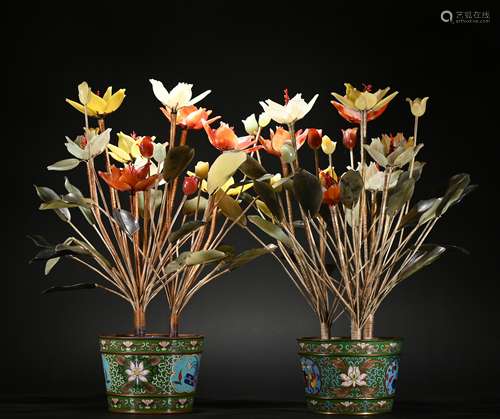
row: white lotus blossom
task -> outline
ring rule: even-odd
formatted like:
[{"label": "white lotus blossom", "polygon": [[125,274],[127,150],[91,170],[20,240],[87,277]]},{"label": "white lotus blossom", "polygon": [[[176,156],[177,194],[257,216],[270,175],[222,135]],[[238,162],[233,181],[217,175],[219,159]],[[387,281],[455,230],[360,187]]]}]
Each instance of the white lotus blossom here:
[{"label": "white lotus blossom", "polygon": [[342,373],[339,377],[343,380],[341,384],[343,387],[347,387],[366,386],[367,385],[366,381],[367,373],[361,373],[359,367],[355,366],[349,366],[347,374]]},{"label": "white lotus blossom", "polygon": [[144,365],[143,362],[137,362],[132,361],[131,360],[129,369],[125,370],[125,373],[129,376],[128,378],[128,382],[136,381],[136,384],[139,384],[139,381],[143,382],[147,382],[147,378],[145,377],[149,374],[150,370],[144,369]]},{"label": "white lotus blossom", "polygon": [[179,83],[169,92],[164,86],[162,82],[152,79],[150,79],[155,96],[162,104],[172,112],[177,112],[180,108],[193,105],[201,100],[211,93],[210,89],[197,96],[192,99],[192,84],[184,83]]},{"label": "white lotus blossom", "polygon": [[250,135],[254,135],[257,133],[259,126],[255,114],[251,114],[251,115],[246,118],[246,119],[242,120],[246,132]]},{"label": "white lotus blossom", "polygon": [[317,93],[308,104],[303,98],[302,100],[302,94],[297,94],[284,105],[275,102],[269,99],[265,101],[260,102],[260,104],[268,116],[279,124],[291,124],[303,118],[312,108],[319,95]]},{"label": "white lotus blossom", "polygon": [[66,137],[67,142],[65,145],[69,153],[81,160],[87,160],[100,154],[105,150],[110,140],[110,135],[111,129],[107,128],[104,132],[97,134],[96,131],[91,129],[87,130],[84,136],[78,136],[74,142],[68,137]]}]

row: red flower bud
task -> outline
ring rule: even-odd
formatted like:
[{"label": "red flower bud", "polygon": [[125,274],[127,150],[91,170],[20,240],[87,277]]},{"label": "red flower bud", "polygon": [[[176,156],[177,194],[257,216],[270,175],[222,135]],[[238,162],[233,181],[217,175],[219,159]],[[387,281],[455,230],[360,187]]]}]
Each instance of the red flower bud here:
[{"label": "red flower bud", "polygon": [[198,188],[198,180],[196,177],[192,176],[187,176],[184,178],[183,185],[183,193],[188,196],[193,194],[197,192]]},{"label": "red flower bud", "polygon": [[308,131],[307,140],[307,142],[310,148],[314,150],[318,149],[321,146],[322,140],[321,130],[318,130],[314,128],[310,128]]},{"label": "red flower bud", "polygon": [[323,200],[327,205],[332,206],[338,204],[340,201],[340,187],[338,183],[334,181],[334,184],[327,189],[323,194]]},{"label": "red flower bud", "polygon": [[146,158],[150,158],[153,156],[154,150],[154,144],[150,136],[144,136],[139,145],[139,149],[142,156]]},{"label": "red flower bud", "polygon": [[349,128],[345,130],[342,129],[343,141],[344,146],[349,150],[353,150],[355,147],[357,143],[357,134],[358,128],[356,127],[354,128]]}]

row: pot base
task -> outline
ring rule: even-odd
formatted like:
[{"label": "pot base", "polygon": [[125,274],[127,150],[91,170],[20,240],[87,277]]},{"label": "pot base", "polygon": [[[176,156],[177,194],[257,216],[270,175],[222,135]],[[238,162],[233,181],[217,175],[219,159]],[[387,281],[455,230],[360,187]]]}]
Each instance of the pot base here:
[{"label": "pot base", "polygon": [[311,398],[306,396],[306,402],[309,409],[315,413],[331,415],[357,415],[361,416],[379,414],[388,413],[392,411],[394,400],[393,398],[368,400],[342,399],[325,399]]},{"label": "pot base", "polygon": [[193,409],[194,397],[190,395],[184,396],[156,396],[152,397],[113,395],[107,395],[108,407],[108,411],[115,413],[148,414],[171,414],[190,413]]}]

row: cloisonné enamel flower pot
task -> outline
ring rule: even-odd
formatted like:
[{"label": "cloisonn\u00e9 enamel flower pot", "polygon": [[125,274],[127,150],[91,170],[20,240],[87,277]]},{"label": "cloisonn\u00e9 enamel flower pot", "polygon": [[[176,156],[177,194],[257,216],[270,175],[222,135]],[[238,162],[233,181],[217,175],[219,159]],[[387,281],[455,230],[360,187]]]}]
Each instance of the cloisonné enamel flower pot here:
[{"label": "cloisonn\u00e9 enamel flower pot", "polygon": [[192,411],[203,345],[203,336],[181,335],[175,338],[159,335],[147,335],[143,337],[127,336],[100,336],[100,348],[105,379],[108,407],[111,412],[141,414],[186,413]]},{"label": "cloisonn\u00e9 enamel flower pot", "polygon": [[399,367],[399,356],[403,342],[396,338],[376,338],[368,340],[351,340],[347,338],[334,338],[327,340],[321,340],[317,338],[298,338],[300,363],[305,381],[305,395],[308,408],[317,413],[328,414],[365,415],[391,412],[393,406]]}]

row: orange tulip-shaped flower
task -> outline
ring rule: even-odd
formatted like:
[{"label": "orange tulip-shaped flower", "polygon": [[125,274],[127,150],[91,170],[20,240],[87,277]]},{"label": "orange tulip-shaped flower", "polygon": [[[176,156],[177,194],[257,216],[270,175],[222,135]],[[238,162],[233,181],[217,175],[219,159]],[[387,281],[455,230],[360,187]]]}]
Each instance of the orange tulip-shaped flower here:
[{"label": "orange tulip-shaped flower", "polygon": [[[199,130],[203,128],[202,120],[207,120],[207,123],[210,124],[221,118],[219,116],[209,119],[208,119],[212,112],[212,110],[208,110],[204,108],[198,108],[194,105],[190,105],[182,108],[177,111],[176,124],[184,129],[190,129]],[[160,108],[163,113],[170,122],[171,120],[170,110],[167,108]]]},{"label": "orange tulip-shaped flower", "polygon": [[338,183],[334,182],[329,188],[324,191],[323,196],[323,202],[327,204],[328,206],[332,206],[338,204],[340,201],[340,187]]},{"label": "orange tulip-shaped flower", "polygon": [[123,168],[118,168],[112,165],[109,172],[105,172],[99,171],[100,177],[111,187],[121,192],[130,191],[133,193],[137,191],[144,191],[154,186],[161,176],[157,174],[149,177],[150,164],[149,162],[141,167],[137,168],[130,164],[129,164]]},{"label": "orange tulip-shaped flower", "polygon": [[224,122],[221,122],[219,128],[215,129],[211,127],[209,122],[203,119],[201,122],[208,136],[210,143],[216,148],[221,151],[237,150],[241,151],[250,152],[255,150],[255,148],[248,148],[256,143],[252,135],[239,137],[235,134],[234,129]]},{"label": "orange tulip-shaped flower", "polygon": [[[281,157],[281,147],[286,143],[291,143],[291,135],[288,131],[281,127],[277,127],[275,132],[270,128],[270,139],[260,138],[261,147],[270,154]],[[307,138],[309,130],[307,129],[303,131],[299,130],[295,133],[297,149],[300,149],[305,142]]]}]

